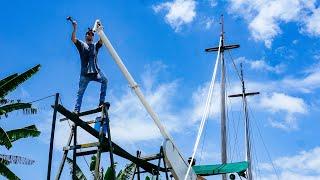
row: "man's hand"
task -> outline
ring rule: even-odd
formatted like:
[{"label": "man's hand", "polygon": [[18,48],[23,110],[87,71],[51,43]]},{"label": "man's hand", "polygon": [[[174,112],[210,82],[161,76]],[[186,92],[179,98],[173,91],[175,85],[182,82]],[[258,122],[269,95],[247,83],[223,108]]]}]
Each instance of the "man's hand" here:
[{"label": "man's hand", "polygon": [[72,24],[75,31],[77,28],[77,22],[76,21],[72,21]]}]

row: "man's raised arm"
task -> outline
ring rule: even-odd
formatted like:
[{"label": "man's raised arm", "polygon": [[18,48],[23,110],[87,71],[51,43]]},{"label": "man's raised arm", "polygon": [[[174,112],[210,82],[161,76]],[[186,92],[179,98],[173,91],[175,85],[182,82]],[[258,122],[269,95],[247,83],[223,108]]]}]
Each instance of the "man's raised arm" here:
[{"label": "man's raised arm", "polygon": [[72,22],[73,28],[73,30],[71,39],[75,44],[77,40],[76,36],[77,24],[77,23],[78,22],[74,21]]}]

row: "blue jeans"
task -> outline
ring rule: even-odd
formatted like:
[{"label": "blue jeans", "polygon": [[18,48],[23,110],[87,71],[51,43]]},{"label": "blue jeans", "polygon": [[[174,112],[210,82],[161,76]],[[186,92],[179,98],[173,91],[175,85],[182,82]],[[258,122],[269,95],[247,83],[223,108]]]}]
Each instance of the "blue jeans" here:
[{"label": "blue jeans", "polygon": [[107,79],[101,71],[99,71],[98,74],[94,75],[81,75],[80,77],[79,86],[79,90],[78,90],[76,103],[74,111],[76,112],[80,112],[83,96],[86,89],[90,81],[95,81],[101,83],[100,96],[100,98],[99,103],[103,103],[105,100],[107,85]]}]

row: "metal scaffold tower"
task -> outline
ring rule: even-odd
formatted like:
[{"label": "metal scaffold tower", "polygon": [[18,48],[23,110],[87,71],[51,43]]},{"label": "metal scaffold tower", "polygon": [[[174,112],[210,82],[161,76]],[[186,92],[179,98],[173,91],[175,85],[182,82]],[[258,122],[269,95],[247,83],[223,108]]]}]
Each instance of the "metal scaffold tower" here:
[{"label": "metal scaffold tower", "polygon": [[[166,179],[170,179],[168,174],[169,170],[165,161],[162,146],[159,153],[151,156],[141,157],[141,152],[137,153],[137,156],[132,155],[111,140],[111,129],[109,125],[109,118],[108,111],[110,107],[110,103],[106,102],[98,108],[82,112],[76,114],[68,110],[56,100],[53,106],[53,119],[50,143],[48,166],[47,180],[51,180],[52,155],[55,127],[55,123],[57,119],[57,112],[64,116],[59,122],[69,120],[73,122],[72,128],[66,145],[63,149],[63,155],[56,175],[55,180],[59,180],[61,176],[67,156],[69,151],[72,151],[72,179],[76,179],[76,165],[78,157],[96,154],[96,161],[94,173],[94,180],[100,180],[101,154],[105,152],[109,152],[110,158],[110,166],[115,175],[114,162],[114,154],[130,161],[135,164],[135,171],[132,178],[140,179],[140,174],[145,173],[149,173],[158,178],[161,172],[165,174]],[[81,128],[88,133],[97,139],[97,142],[94,142],[82,144],[77,144],[78,138],[77,133],[79,128]],[[85,121],[80,118],[89,115],[96,114],[101,112],[101,116],[93,120]],[[100,127],[99,131],[98,131],[89,125],[95,123],[99,123]],[[157,165],[150,162],[158,159]],[[90,150],[80,151],[80,150],[91,148]],[[106,135],[103,131],[106,126]],[[57,94],[56,99],[59,99],[59,94]]]}]

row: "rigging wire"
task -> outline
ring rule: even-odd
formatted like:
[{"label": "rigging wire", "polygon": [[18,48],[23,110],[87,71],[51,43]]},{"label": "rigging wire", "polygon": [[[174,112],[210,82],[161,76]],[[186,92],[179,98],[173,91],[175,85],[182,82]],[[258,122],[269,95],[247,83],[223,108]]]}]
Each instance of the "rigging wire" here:
[{"label": "rigging wire", "polygon": [[[234,151],[237,150],[237,152],[239,152],[238,141],[238,133],[240,122],[241,120],[239,112],[238,114],[238,121],[235,134],[234,133],[235,139],[234,137],[235,142],[233,150],[233,151],[234,155],[235,153]],[[241,79],[242,81],[241,76],[237,67],[235,63],[234,59],[231,54],[231,50],[227,50],[228,52],[228,54],[232,62],[232,64],[238,77],[241,82]],[[237,154],[239,159],[240,157],[240,153],[238,153]],[[232,117],[234,117],[233,114],[234,113],[230,113],[232,114]],[[230,85],[230,81],[228,78],[229,83]],[[225,38],[226,39],[227,39],[226,35]],[[231,104],[231,99],[230,102]],[[231,112],[233,112],[232,110]],[[234,118],[233,119],[234,122]],[[231,88],[231,85],[230,86]]]},{"label": "rigging wire", "polygon": [[[232,149],[230,144],[230,149],[231,163],[234,159],[232,158],[240,158],[239,153],[235,153],[238,152],[239,152],[238,146],[238,131],[240,119],[238,120],[237,127],[236,125],[233,110],[231,100],[231,98],[226,98],[229,105],[226,107],[229,108],[230,106],[230,112],[228,108],[228,112],[228,122],[232,124],[235,131],[233,131],[233,138],[232,138],[234,141]],[[227,77],[226,75],[227,79],[227,84],[230,88],[231,86],[231,82],[228,75]],[[227,73],[229,73],[228,69],[227,67]],[[230,117],[229,115],[230,113],[231,115]],[[228,129],[231,129],[231,125],[230,128]],[[231,119],[232,121],[229,120]],[[230,132],[229,130],[228,132]],[[236,151],[237,149],[238,151]]]},{"label": "rigging wire", "polygon": [[[230,162],[233,162],[233,156],[235,155],[234,151],[232,151],[232,147],[235,148],[235,145],[231,146],[231,142],[230,139],[235,139],[230,137],[232,137],[232,133],[230,132],[231,126],[232,125],[234,125],[234,119],[231,120],[233,120],[231,123],[229,113],[230,110],[229,107],[231,107],[230,99],[225,96],[225,102],[227,102],[226,109],[226,118],[228,126],[227,127],[228,138],[227,141],[229,149],[228,148],[229,156],[227,157],[231,156],[232,158],[230,158]],[[226,96],[228,93],[228,87],[231,87],[229,76],[228,77],[229,71],[228,66],[226,66],[226,73],[225,71],[226,83],[227,81],[226,86],[227,86],[225,90]]]},{"label": "rigging wire", "polygon": [[228,51],[227,49],[228,55],[229,53],[230,58],[232,61],[232,63],[235,69],[239,79],[241,82],[241,78],[242,79],[238,69],[232,56],[229,49]]},{"label": "rigging wire", "polygon": [[[274,171],[276,175],[278,180],[280,179],[279,175],[276,169],[270,154],[268,149],[264,141],[263,137],[261,133],[261,131],[256,121],[253,121],[255,125],[257,128],[260,139],[261,138],[265,151],[266,149],[267,155]],[[251,109],[249,106],[248,108],[251,115],[253,114]]]},{"label": "rigging wire", "polygon": [[[259,164],[259,160],[258,160],[257,156],[255,156],[257,153],[256,146],[254,146],[255,142],[255,139],[250,136],[250,139],[252,143],[251,142],[250,146],[251,144],[250,149],[252,149],[253,153],[252,157],[254,162],[251,164],[255,164],[257,165]],[[259,176],[261,180],[261,174],[260,176],[261,172],[259,166],[250,166],[252,167],[254,172],[255,172],[255,179],[259,179],[257,177]],[[252,128],[250,125],[250,132],[252,132]]]},{"label": "rigging wire", "polygon": [[54,97],[55,95],[54,93],[53,95],[49,95],[35,100],[28,102],[26,102],[31,104],[33,104],[31,103],[37,102],[50,98],[50,97]]},{"label": "rigging wire", "polygon": [[205,127],[204,132],[201,148],[200,155],[199,159],[200,158],[199,164],[201,164],[202,161],[204,144],[206,139],[206,137],[207,133],[206,135],[207,129],[207,122],[206,121],[204,127]]}]

